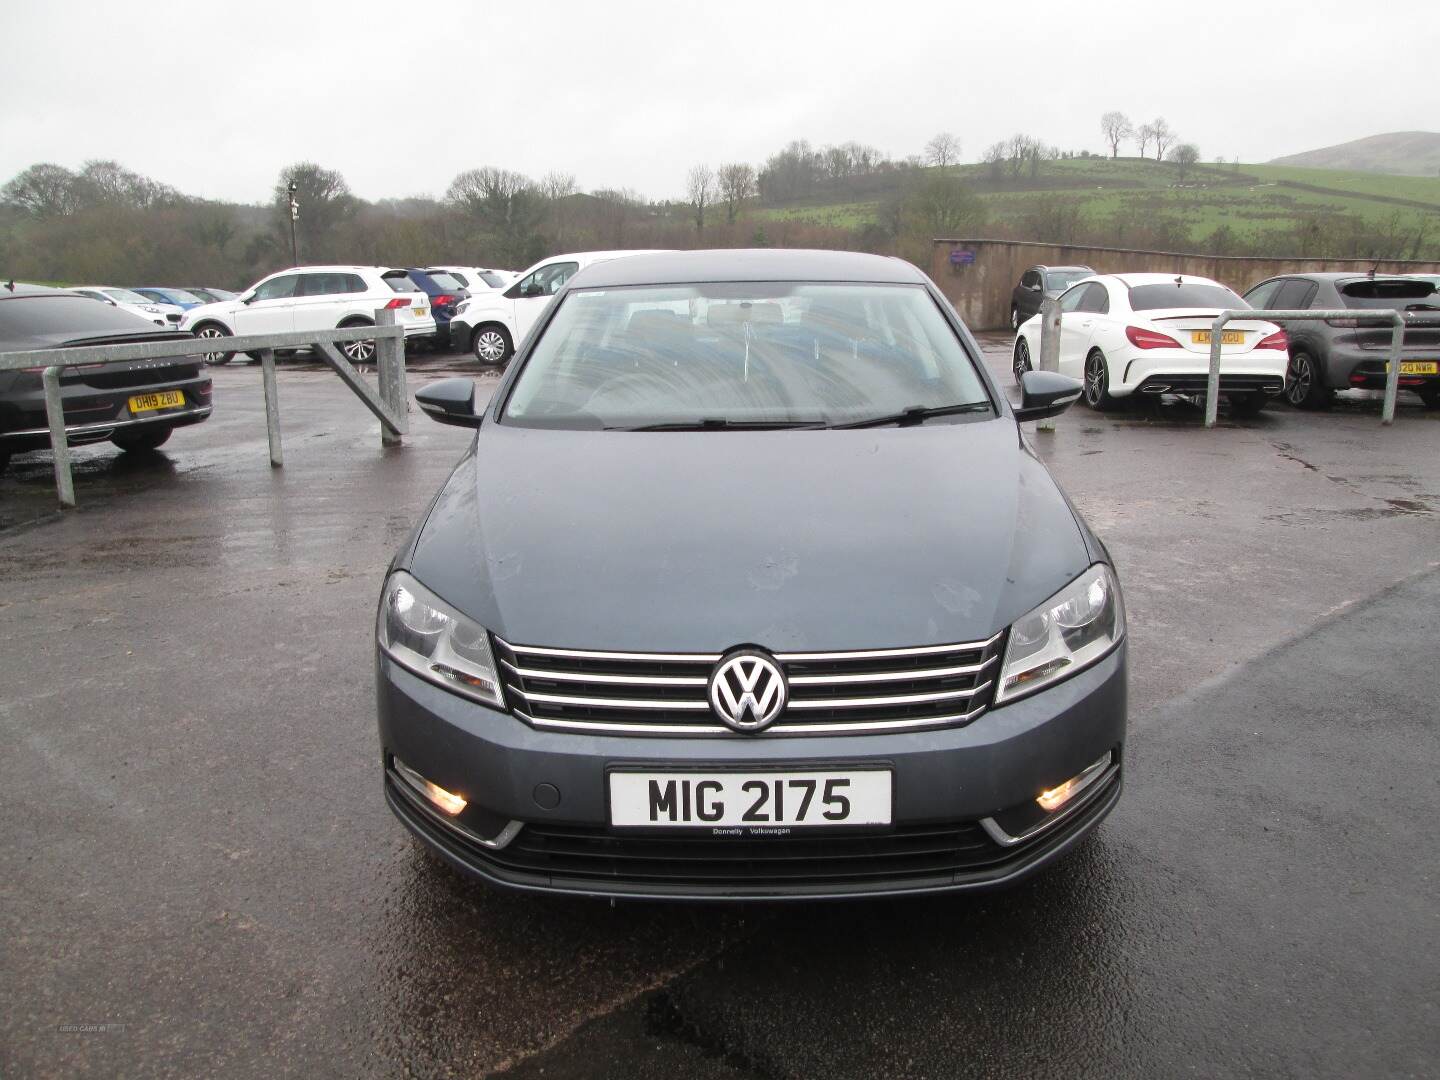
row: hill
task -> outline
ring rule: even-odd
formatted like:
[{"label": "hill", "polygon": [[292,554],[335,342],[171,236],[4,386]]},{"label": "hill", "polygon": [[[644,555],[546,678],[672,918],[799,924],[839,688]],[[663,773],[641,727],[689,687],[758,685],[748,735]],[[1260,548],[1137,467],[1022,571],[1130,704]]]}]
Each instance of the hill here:
[{"label": "hill", "polygon": [[[985,224],[966,233],[1022,239],[1254,255],[1421,258],[1440,256],[1440,177],[1411,177],[1270,165],[1212,164],[1192,167],[1182,183],[1174,164],[1137,159],[1088,157],[1044,161],[1034,176],[977,164],[954,167],[984,204]],[[782,222],[857,229],[886,220],[888,204],[899,194],[899,187],[880,196],[837,193],[827,197],[755,209],[754,216],[768,225],[767,236],[773,243],[786,243]]]},{"label": "hill", "polygon": [[1440,133],[1412,131],[1376,135],[1336,145],[1273,159],[1270,164],[1280,166],[1293,166],[1383,173],[1396,175],[1440,177]]}]

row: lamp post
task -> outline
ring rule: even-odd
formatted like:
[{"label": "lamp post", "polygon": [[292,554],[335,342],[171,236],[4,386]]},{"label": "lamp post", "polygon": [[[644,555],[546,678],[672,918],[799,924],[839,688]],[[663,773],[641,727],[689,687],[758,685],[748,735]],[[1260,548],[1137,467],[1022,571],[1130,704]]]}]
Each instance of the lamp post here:
[{"label": "lamp post", "polygon": [[295,181],[291,180],[288,185],[289,206],[290,214],[290,227],[292,243],[292,265],[299,266],[296,224],[299,213],[299,205],[296,198],[298,187]]}]

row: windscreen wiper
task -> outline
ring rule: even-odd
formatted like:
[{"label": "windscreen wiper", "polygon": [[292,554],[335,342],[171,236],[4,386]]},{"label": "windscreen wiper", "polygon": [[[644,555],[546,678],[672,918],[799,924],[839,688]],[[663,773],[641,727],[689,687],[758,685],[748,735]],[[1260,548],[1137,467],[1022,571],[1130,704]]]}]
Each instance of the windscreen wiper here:
[{"label": "windscreen wiper", "polygon": [[641,431],[693,431],[716,430],[774,430],[823,428],[827,426],[824,421],[748,420],[731,420],[724,418],[703,418],[692,421],[669,422],[645,425],[612,427],[606,430]]},{"label": "windscreen wiper", "polygon": [[989,412],[992,407],[988,401],[980,401],[946,406],[930,407],[917,405],[908,407],[898,413],[834,425],[835,428],[857,428],[887,426],[909,426],[922,423],[928,418],[966,413]]}]

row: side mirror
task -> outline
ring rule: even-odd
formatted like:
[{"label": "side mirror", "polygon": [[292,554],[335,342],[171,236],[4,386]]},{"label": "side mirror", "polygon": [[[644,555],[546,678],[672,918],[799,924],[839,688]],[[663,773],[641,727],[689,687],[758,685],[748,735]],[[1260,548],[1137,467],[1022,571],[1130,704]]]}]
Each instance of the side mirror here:
[{"label": "side mirror", "polygon": [[546,294],[543,286],[536,282],[531,282],[524,286],[520,294],[525,297],[537,297]]},{"label": "side mirror", "polygon": [[478,428],[483,418],[474,411],[474,381],[469,378],[450,378],[428,384],[415,392],[415,400],[422,410],[438,423],[454,426]]},{"label": "side mirror", "polygon": [[1063,412],[1080,397],[1084,385],[1076,379],[1055,372],[1030,370],[1024,373],[1021,380],[1022,392],[1022,404],[1013,410],[1017,422],[1037,420],[1056,416]]},{"label": "side mirror", "polygon": [[238,298],[241,303],[248,305],[252,303],[256,299],[256,295],[254,293],[250,293],[241,296]]}]

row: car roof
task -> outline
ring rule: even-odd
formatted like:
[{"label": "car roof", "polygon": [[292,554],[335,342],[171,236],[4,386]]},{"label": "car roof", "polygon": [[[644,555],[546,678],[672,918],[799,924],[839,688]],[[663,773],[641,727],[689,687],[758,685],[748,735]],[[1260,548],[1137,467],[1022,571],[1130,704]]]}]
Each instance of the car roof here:
[{"label": "car roof", "polygon": [[1094,274],[1093,268],[1082,264],[1051,265],[1043,264],[1037,264],[1029,268],[1045,271],[1086,271]]},{"label": "car roof", "polygon": [[775,280],[896,283],[919,284],[928,280],[916,267],[897,258],[845,251],[789,249],[720,249],[634,255],[610,260],[581,270],[571,279],[570,286],[600,287],[645,284],[679,284],[704,281],[771,281]]},{"label": "car roof", "polygon": [[1418,275],[1402,273],[1377,273],[1373,275],[1364,272],[1350,271],[1332,271],[1318,272],[1298,271],[1293,273],[1278,275],[1268,280],[1279,278],[1305,278],[1310,280],[1336,283],[1363,280],[1373,277],[1378,280],[1407,280]]},{"label": "car roof", "polygon": [[6,281],[0,281],[0,299],[10,299],[39,296],[58,295],[73,295],[72,290],[16,282]]},{"label": "car roof", "polygon": [[1133,288],[1146,285],[1167,284],[1175,284],[1178,280],[1185,284],[1201,284],[1225,287],[1212,279],[1196,275],[1152,273],[1126,273],[1109,275],[1095,275],[1099,277],[1107,277],[1117,281],[1128,288]]}]

